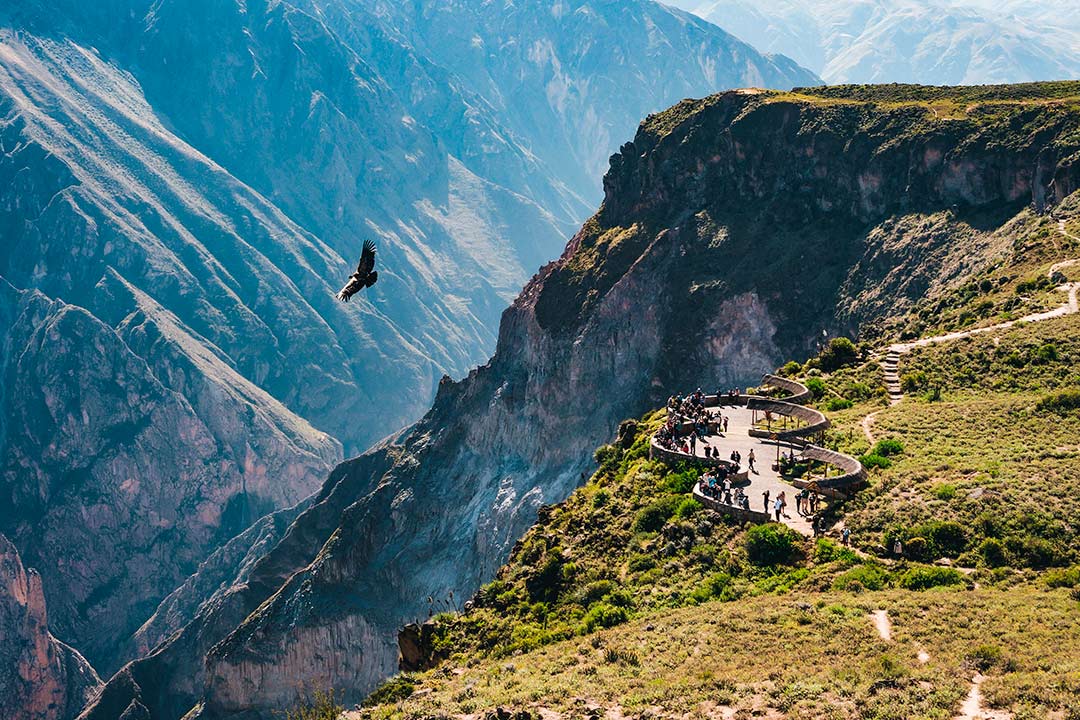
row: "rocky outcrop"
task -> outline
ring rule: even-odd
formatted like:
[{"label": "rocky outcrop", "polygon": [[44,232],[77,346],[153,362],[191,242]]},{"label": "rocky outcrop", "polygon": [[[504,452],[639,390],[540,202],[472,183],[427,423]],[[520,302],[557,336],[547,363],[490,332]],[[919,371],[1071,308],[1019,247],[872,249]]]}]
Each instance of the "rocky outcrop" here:
[{"label": "rocky outcrop", "polygon": [[0,715],[8,720],[68,720],[76,716],[92,695],[100,689],[102,683],[96,672],[77,651],[56,639],[49,631],[46,605],[41,576],[33,569],[25,569],[16,549],[6,537],[0,534]]}]

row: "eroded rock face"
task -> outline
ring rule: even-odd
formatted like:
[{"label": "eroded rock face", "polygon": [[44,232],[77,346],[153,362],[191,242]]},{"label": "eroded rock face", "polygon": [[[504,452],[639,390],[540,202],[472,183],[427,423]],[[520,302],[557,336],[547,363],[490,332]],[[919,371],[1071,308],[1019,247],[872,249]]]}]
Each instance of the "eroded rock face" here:
[{"label": "eroded rock face", "polygon": [[24,568],[17,550],[6,537],[0,534],[0,715],[9,720],[68,720],[76,715],[102,684],[96,672],[77,651],[56,639],[50,634],[41,577],[35,570]]},{"label": "eroded rock face", "polygon": [[6,422],[0,444],[0,465],[5,493],[0,514],[0,528],[23,548],[23,558],[41,569],[56,633],[81,643],[87,652],[108,662],[163,598],[211,552],[271,508],[294,505],[315,488],[316,478],[335,462],[341,448],[240,377],[218,358],[206,352],[172,315],[118,279],[108,290],[112,309],[130,308],[115,330],[85,310],[30,291],[18,291],[0,279],[0,337],[5,351],[0,361],[2,411]]}]

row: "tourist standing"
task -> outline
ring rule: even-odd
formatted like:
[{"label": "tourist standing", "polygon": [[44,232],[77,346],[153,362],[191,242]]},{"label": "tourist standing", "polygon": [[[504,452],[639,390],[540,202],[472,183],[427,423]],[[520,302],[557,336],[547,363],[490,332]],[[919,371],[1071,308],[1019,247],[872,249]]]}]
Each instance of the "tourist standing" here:
[{"label": "tourist standing", "polygon": [[723,423],[723,432],[726,434],[728,430],[729,420],[728,416],[723,416],[722,425]]},{"label": "tourist standing", "polygon": [[755,467],[755,454],[753,449],[751,449],[748,456],[748,465],[751,472],[756,472]]},{"label": "tourist standing", "polygon": [[763,497],[764,510],[767,515],[770,508],[770,491],[767,489],[762,493]]}]

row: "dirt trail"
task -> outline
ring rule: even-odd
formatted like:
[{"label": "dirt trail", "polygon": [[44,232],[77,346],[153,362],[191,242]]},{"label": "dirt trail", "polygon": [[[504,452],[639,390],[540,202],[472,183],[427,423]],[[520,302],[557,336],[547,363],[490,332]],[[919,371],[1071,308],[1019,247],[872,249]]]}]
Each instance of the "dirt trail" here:
[{"label": "dirt trail", "polygon": [[872,430],[873,424],[876,417],[880,411],[876,411],[867,415],[861,420],[860,425],[863,432],[869,443],[873,445],[876,440]]},{"label": "dirt trail", "polygon": [[999,710],[983,709],[980,686],[985,678],[977,672],[972,680],[972,684],[968,695],[960,708],[960,713],[953,720],[1011,720],[1012,714]]},{"label": "dirt trail", "polygon": [[875,610],[871,616],[875,627],[882,641],[891,642],[892,636],[892,628],[890,619],[886,610]]}]

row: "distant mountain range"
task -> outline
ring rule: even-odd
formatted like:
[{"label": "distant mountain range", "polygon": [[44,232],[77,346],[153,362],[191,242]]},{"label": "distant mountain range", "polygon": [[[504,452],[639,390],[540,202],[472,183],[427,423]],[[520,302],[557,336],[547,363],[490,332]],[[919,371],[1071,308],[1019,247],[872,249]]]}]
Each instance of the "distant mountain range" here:
[{"label": "distant mountain range", "polygon": [[[790,86],[817,83],[817,77],[786,58],[766,56],[702,19],[649,2],[384,2],[377,0],[102,0],[15,0],[0,8],[0,475],[0,525],[27,565],[40,570],[52,631],[106,673],[126,659],[132,635],[160,602],[213,551],[267,511],[293,504],[313,491],[336,462],[411,423],[424,412],[444,374],[462,376],[493,349],[499,316],[533,271],[559,254],[568,236],[596,204],[607,158],[645,115],[680,99],[738,85]],[[332,297],[355,263],[366,237],[377,241],[380,283],[345,307]]]},{"label": "distant mountain range", "polygon": [[1005,0],[999,3],[988,0],[691,0],[674,0],[671,4],[685,8],[743,38],[764,52],[782,52],[821,75],[828,83],[870,83],[897,82],[931,84],[981,84],[1080,78],[1080,14],[1075,3],[1064,0]]}]

